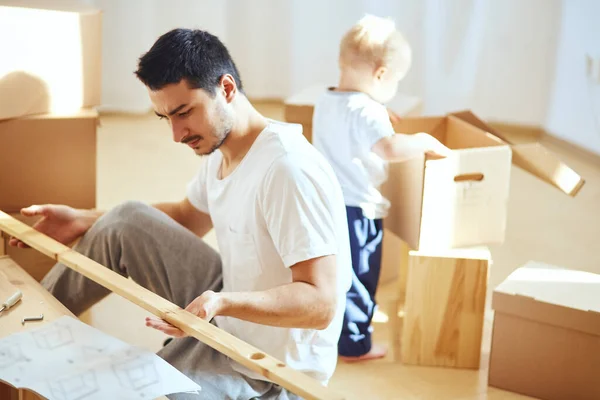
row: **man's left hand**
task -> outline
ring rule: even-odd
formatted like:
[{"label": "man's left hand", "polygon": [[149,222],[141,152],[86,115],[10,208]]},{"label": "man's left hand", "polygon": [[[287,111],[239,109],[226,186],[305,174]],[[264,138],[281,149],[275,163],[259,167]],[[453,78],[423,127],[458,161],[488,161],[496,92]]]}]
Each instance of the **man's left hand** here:
[{"label": "man's left hand", "polygon": [[[210,290],[205,292],[192,301],[185,309],[187,311],[207,321],[211,321],[216,315],[218,315],[223,305],[222,297],[221,294]],[[146,326],[148,326],[161,331],[170,336],[179,338],[189,336],[184,332],[162,319],[155,317],[146,317]]]}]

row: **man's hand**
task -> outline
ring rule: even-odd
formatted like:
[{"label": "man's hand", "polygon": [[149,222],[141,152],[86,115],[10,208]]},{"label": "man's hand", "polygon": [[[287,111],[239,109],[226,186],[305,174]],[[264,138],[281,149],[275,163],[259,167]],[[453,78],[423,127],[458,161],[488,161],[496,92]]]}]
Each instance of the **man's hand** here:
[{"label": "man's hand", "polygon": [[[187,311],[207,321],[211,321],[214,317],[218,315],[223,305],[221,294],[210,290],[208,290],[191,302],[185,309]],[[154,317],[146,317],[146,326],[159,330],[168,335],[179,338],[187,336],[187,334],[176,327],[167,322],[162,319]]]},{"label": "man's hand", "polygon": [[[81,211],[65,205],[54,205],[49,204],[45,205],[33,205],[21,210],[21,214],[28,217],[39,216],[43,217],[33,225],[33,228],[63,244],[68,245],[84,234],[88,230],[91,225],[83,216]],[[23,248],[30,247],[16,238],[11,238],[8,245]]]}]

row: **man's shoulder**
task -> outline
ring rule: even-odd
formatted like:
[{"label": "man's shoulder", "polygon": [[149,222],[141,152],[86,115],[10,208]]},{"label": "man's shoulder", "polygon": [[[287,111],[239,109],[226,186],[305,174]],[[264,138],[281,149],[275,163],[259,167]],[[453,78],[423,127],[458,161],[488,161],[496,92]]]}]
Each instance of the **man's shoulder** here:
[{"label": "man's shoulder", "polygon": [[272,160],[285,155],[294,153],[307,154],[311,152],[312,147],[302,132],[302,125],[298,124],[273,120],[269,120],[269,124],[265,131],[260,139],[261,152],[260,156]]}]

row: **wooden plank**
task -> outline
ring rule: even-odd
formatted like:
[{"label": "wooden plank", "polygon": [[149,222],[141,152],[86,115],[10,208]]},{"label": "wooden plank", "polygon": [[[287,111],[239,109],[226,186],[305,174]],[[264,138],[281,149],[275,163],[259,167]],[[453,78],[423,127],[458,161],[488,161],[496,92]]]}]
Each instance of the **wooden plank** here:
[{"label": "wooden plank", "polygon": [[280,361],[249,344],[190,313],[145,288],[46,236],[0,211],[0,229],[18,238],[30,246],[98,283],[175,326],[250,369],[289,390],[308,399],[339,399],[344,398],[311,377],[286,365]]},{"label": "wooden plank", "polygon": [[18,395],[18,390],[10,385],[7,384],[0,380],[0,399],[5,400],[18,400],[19,394]]},{"label": "wooden plank", "polygon": [[[0,334],[0,338],[15,333],[25,331],[36,325],[43,323],[47,323],[66,315],[75,317],[70,311],[48,292],[34,279],[24,270],[9,257],[2,257],[0,260],[0,299],[3,301],[14,293],[19,289],[23,294],[22,299],[14,306],[1,314]],[[27,316],[39,315],[44,313],[44,320],[26,325],[21,324],[22,317]]]},{"label": "wooden plank", "polygon": [[[486,296],[489,258],[489,251],[476,250],[476,255],[462,258],[452,254],[445,256],[435,255],[431,256],[410,251],[407,290],[402,337],[401,359],[403,363],[430,366],[438,366],[479,369]],[[469,250],[461,249],[463,253]]]},{"label": "wooden plank", "polygon": [[[3,301],[19,289],[23,294],[22,299],[14,306],[1,314],[0,337],[4,337],[14,333],[21,332],[52,321],[65,315],[74,316],[70,311],[51,295],[32,277],[9,257],[0,257],[0,299]],[[28,389],[17,389],[7,384],[0,383],[0,399],[21,400],[38,400],[43,398]],[[26,325],[21,325],[21,319],[25,316],[39,315],[44,313],[44,320]]]},{"label": "wooden plank", "polygon": [[8,237],[7,239],[1,230],[0,232],[0,256],[2,256],[7,255],[8,239]]},{"label": "wooden plank", "polygon": [[[55,260],[49,258],[35,249],[26,248],[24,249],[12,246],[6,248],[6,254],[8,255],[31,276],[39,282],[50,270],[55,264]],[[26,217],[18,213],[8,213],[14,218],[32,227],[41,217],[37,216],[31,217]]]},{"label": "wooden plank", "polygon": [[34,392],[27,390],[19,390],[19,400],[43,400],[46,398],[42,396],[41,396]]},{"label": "wooden plank", "polygon": [[390,324],[390,340],[392,357],[394,361],[400,361],[401,337],[401,332],[407,285],[409,249],[408,245],[391,232],[385,232],[384,237],[388,234],[388,238],[384,248],[384,255],[387,248],[389,258],[385,259],[386,264],[382,265],[391,268],[392,258],[396,273],[394,276],[395,281],[394,285],[395,289],[390,310],[389,318]]}]

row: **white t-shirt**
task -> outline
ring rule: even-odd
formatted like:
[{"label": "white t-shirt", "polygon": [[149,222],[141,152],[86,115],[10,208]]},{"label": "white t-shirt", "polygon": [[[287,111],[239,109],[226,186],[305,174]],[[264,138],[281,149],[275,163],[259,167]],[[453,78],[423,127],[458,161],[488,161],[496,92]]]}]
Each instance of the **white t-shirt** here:
[{"label": "white t-shirt", "polygon": [[315,105],[313,117],[313,144],[322,153],[332,166],[342,187],[346,206],[361,207],[367,218],[377,219],[386,217],[390,202],[382,196],[378,188],[387,178],[387,162],[371,151],[373,145],[383,138],[394,135],[394,131],[385,106],[375,101],[366,94],[359,92],[339,92],[328,90],[320,96]]},{"label": "white t-shirt", "polygon": [[[351,257],[345,208],[341,189],[333,171],[321,154],[304,138],[300,125],[269,121],[269,125],[261,132],[244,158],[232,173],[223,179],[218,178],[223,154],[218,150],[205,158],[198,174],[188,185],[187,192],[188,200],[199,210],[211,216],[222,258],[224,291],[260,291],[293,282],[290,266],[302,261],[326,255],[336,255],[337,267],[337,310],[332,323],[325,330],[285,328],[262,325],[230,317],[215,317],[218,326],[272,356],[326,384],[334,372],[337,361],[337,346],[345,308],[345,296],[351,284]],[[255,379],[266,378],[234,363],[238,371]]]}]

